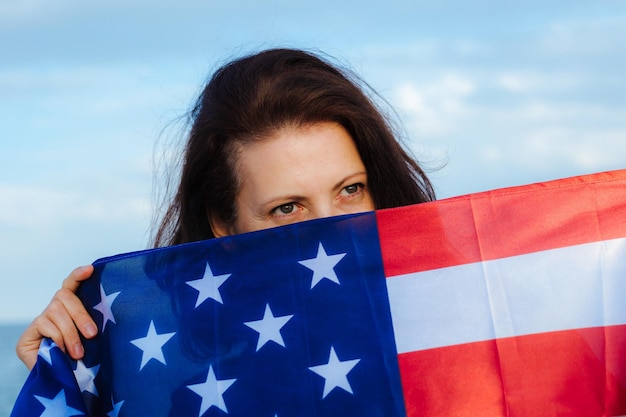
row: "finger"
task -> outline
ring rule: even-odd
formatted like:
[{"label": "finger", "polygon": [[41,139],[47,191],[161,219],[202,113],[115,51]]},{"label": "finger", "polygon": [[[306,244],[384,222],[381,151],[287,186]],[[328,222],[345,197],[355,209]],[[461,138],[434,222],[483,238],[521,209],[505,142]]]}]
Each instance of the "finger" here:
[{"label": "finger", "polygon": [[96,324],[85,308],[81,300],[72,292],[67,289],[61,289],[55,294],[55,298],[59,300],[62,303],[65,310],[69,315],[75,327],[78,328],[83,336],[89,339],[95,337],[98,331]]},{"label": "finger", "polygon": [[62,296],[61,300],[65,306],[76,326],[84,337],[89,338],[93,338],[97,333],[97,326],[85,309],[81,301],[74,294],[81,282],[89,278],[93,273],[94,269],[92,265],[88,265],[79,267],[72,271],[68,277],[63,281],[62,290],[68,290],[73,294],[68,294],[62,291],[56,294]]},{"label": "finger", "polygon": [[[45,336],[50,337],[60,346],[64,346],[67,353],[74,359],[78,359],[82,358],[84,351],[78,332],[77,326],[74,319],[69,311],[78,308],[74,305],[78,303],[80,308],[84,311],[80,301],[73,292],[67,289],[61,289],[56,293],[51,302],[42,315],[55,326],[61,334],[62,340],[60,344],[53,336],[41,333]],[[54,332],[54,330],[50,330],[46,327],[46,331]],[[88,321],[92,322],[90,317]],[[88,316],[86,312],[83,313]]]},{"label": "finger", "polygon": [[61,349],[65,350],[62,335],[58,328],[43,315],[36,318],[20,337],[16,346],[16,352],[19,359],[26,365],[29,370],[33,368],[36,362],[38,351],[41,343],[42,337],[50,337]]},{"label": "finger", "polygon": [[87,279],[92,275],[93,271],[93,265],[85,265],[87,266],[82,266],[75,269],[70,273],[68,277],[64,280],[62,284],[62,288],[75,292],[79,286],[81,282]]}]

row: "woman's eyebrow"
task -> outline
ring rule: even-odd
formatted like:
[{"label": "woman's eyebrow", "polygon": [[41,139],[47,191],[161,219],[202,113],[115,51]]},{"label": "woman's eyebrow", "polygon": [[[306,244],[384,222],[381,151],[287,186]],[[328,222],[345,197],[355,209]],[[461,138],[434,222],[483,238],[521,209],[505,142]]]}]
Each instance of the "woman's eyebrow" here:
[{"label": "woman's eyebrow", "polygon": [[[296,194],[286,194],[274,196],[265,201],[261,202],[260,205],[264,210],[269,206],[274,207],[280,205],[281,202],[285,203],[290,202],[297,202],[307,199],[304,196]],[[344,184],[351,179],[362,175],[366,175],[366,171],[359,171],[348,175],[344,177],[333,186],[332,190],[343,188]]]},{"label": "woman's eyebrow", "polygon": [[269,206],[274,207],[280,205],[280,201],[283,204],[294,201],[295,202],[301,201],[305,199],[303,196],[294,194],[287,194],[283,195],[279,195],[271,198],[266,201],[261,203],[261,207],[265,208]]},{"label": "woman's eyebrow", "polygon": [[360,171],[349,175],[345,177],[334,185],[333,190],[338,190],[336,189],[342,188],[343,185],[351,179],[358,176],[365,175],[366,175],[366,171]]}]

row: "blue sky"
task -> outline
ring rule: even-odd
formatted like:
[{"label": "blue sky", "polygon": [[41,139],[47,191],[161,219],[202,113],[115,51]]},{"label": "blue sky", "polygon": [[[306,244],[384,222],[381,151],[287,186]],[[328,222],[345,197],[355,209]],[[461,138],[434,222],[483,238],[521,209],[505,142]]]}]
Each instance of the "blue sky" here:
[{"label": "blue sky", "polygon": [[109,1],[96,4],[69,0],[0,0],[0,225],[0,321],[30,321],[45,305],[70,270],[97,258],[146,247],[155,201],[154,160],[176,151],[182,127],[176,120],[185,113],[209,73],[227,59],[268,47],[285,46],[321,50],[359,74],[392,106],[385,107],[400,126],[406,144],[429,170],[439,196],[444,197],[626,167],[626,3],[617,1],[529,1],[517,4],[488,1],[460,2],[390,1],[373,4],[348,0],[307,2],[285,1]]}]

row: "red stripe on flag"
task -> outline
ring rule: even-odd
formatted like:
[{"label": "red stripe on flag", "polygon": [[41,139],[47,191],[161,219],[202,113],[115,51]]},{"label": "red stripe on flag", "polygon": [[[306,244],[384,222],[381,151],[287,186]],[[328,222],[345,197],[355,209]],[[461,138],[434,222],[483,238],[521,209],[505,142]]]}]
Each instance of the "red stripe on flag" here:
[{"label": "red stripe on flag", "polygon": [[624,377],[626,358],[620,350],[626,343],[626,325],[601,328],[583,329],[500,339],[433,349],[399,355],[399,363],[408,417],[429,416],[577,416],[617,416],[626,414],[626,381]]},{"label": "red stripe on flag", "polygon": [[[406,346],[398,356],[408,416],[611,416],[626,415],[626,312],[620,299],[626,279],[623,251],[626,234],[626,170],[621,170],[481,193],[414,206],[376,212],[385,272],[387,277],[397,346]],[[442,337],[450,332],[462,339]],[[458,326],[466,321],[475,327]]]},{"label": "red stripe on flag", "polygon": [[431,203],[376,211],[385,273],[387,277],[457,265],[482,261],[626,236],[626,170],[621,170],[498,190],[458,197]]}]

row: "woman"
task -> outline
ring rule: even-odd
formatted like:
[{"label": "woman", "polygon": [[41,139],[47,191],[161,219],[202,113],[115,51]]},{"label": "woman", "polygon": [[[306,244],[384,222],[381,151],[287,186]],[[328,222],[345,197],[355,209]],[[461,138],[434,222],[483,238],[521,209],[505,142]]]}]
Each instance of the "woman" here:
[{"label": "woman", "polygon": [[[273,49],[233,61],[218,70],[204,89],[191,112],[192,128],[186,145],[179,187],[161,222],[155,237],[154,246],[165,246],[263,229],[316,218],[381,209],[430,201],[435,198],[432,186],[420,167],[400,146],[381,113],[349,76],[316,56],[299,50]],[[96,335],[97,327],[74,293],[80,283],[91,275],[93,267],[87,266],[73,270],[44,312],[33,321],[17,343],[17,354],[28,368],[33,368],[42,337],[50,337],[75,360],[84,356],[78,332],[88,339]]]}]

